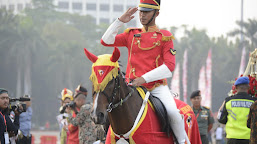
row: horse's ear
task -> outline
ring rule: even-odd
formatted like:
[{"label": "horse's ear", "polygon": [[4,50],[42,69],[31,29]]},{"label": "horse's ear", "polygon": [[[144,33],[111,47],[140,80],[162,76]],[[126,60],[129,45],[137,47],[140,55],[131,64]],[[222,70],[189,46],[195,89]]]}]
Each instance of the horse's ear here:
[{"label": "horse's ear", "polygon": [[91,53],[85,48],[84,49],[85,53],[89,60],[93,62],[94,63],[97,61],[98,57]]},{"label": "horse's ear", "polygon": [[119,58],[120,56],[120,52],[118,48],[116,46],[115,48],[112,55],[110,59],[112,62],[116,62]]}]

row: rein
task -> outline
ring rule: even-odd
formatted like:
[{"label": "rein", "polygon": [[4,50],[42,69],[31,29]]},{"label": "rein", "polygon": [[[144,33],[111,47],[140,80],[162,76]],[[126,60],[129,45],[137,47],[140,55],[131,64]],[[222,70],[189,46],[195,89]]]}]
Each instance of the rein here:
[{"label": "rein", "polygon": [[120,101],[114,104],[114,100],[118,92],[117,92],[120,88],[120,81],[119,77],[120,75],[119,73],[115,79],[114,78],[115,82],[115,85],[113,90],[111,96],[109,96],[103,91],[99,93],[103,93],[107,98],[109,104],[107,110],[105,111],[110,112],[111,112],[111,111],[119,106],[119,105],[122,106],[122,104],[128,100],[132,95],[133,92],[135,91],[133,87],[132,89],[124,99],[120,98],[122,99],[118,100]]},{"label": "rein", "polygon": [[[114,86],[112,93],[110,96],[105,92],[105,90],[101,92],[98,92],[104,94],[106,96],[108,103],[109,103],[107,108],[106,111],[110,113],[114,109],[118,107],[118,106],[122,106],[122,104],[128,100],[132,95],[135,90],[135,87],[131,87],[131,90],[124,99],[120,98],[120,100],[116,103],[114,103],[115,97],[116,99],[117,94],[119,94],[120,90],[120,77],[122,74],[120,76],[120,71],[117,76],[113,79],[115,83]],[[144,98],[142,103],[141,108],[140,108],[133,125],[131,129],[127,132],[124,134],[116,134],[114,131],[115,136],[121,139],[120,140],[116,142],[119,143],[119,141],[123,142],[127,140],[124,139],[128,139],[130,135],[135,129],[139,122],[141,117],[142,117],[144,110],[147,104],[148,99],[150,95],[150,93],[148,90],[146,94],[145,93],[145,98]],[[123,79],[125,79],[124,76]]]}]

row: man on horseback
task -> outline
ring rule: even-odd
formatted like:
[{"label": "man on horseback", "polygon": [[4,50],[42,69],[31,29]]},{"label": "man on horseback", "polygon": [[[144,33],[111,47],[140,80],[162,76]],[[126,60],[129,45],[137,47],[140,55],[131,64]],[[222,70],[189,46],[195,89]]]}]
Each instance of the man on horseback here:
[{"label": "man on horseback", "polygon": [[171,77],[173,71],[175,67],[175,58],[176,50],[173,49],[173,44],[172,39],[175,39],[169,31],[163,30],[158,29],[155,23],[155,18],[159,15],[160,5],[160,0],[140,0],[139,10],[140,21],[144,28],[130,28],[126,29],[124,33],[117,35],[119,29],[123,24],[128,22],[135,17],[133,15],[139,8],[130,8],[119,18],[112,24],[110,26],[102,37],[101,42],[104,46],[126,46],[128,49],[128,60],[126,73],[126,77],[127,81],[132,81],[132,85],[137,86],[143,85],[155,96],[159,98],[165,106],[170,120],[170,124],[172,128],[179,143],[185,143],[185,134],[182,117],[177,109],[176,105],[167,85],[166,78]]}]

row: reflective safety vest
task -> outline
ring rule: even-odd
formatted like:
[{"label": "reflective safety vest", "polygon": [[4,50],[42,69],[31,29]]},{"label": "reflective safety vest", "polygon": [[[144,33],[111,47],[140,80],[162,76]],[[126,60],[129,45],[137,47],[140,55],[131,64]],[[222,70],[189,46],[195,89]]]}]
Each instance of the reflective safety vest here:
[{"label": "reflective safety vest", "polygon": [[227,119],[226,128],[227,138],[242,139],[250,139],[250,130],[246,125],[250,108],[250,107],[255,100],[251,96],[247,95],[243,97],[239,93],[239,95],[232,96],[231,98],[225,99],[227,100],[225,105],[227,112]]}]

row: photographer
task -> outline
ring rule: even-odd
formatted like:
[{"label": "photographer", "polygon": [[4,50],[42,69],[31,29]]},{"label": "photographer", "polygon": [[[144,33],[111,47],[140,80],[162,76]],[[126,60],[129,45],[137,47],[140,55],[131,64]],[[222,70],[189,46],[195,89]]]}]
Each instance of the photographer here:
[{"label": "photographer", "polygon": [[[78,126],[79,128],[79,143],[82,144],[91,144],[96,141],[96,129],[95,125],[91,119],[90,115],[92,106],[90,104],[86,104],[86,102],[87,92],[86,88],[82,88],[82,86],[79,86],[76,90],[75,100],[74,100],[76,107],[79,111],[76,115],[74,118],[74,116],[72,117],[70,112],[70,116],[68,119],[69,122],[75,126]],[[76,109],[71,107],[67,109],[69,110],[67,111],[71,111],[71,109],[75,112],[76,112]]]},{"label": "photographer", "polygon": [[18,134],[19,122],[19,114],[18,109],[17,107],[14,111],[15,115],[14,122],[12,122],[9,116],[9,108],[8,110],[9,102],[9,98],[8,91],[6,89],[2,88],[0,88],[0,139],[2,144],[5,144],[6,141],[9,141],[9,137],[10,137],[14,136]]},{"label": "photographer", "polygon": [[20,116],[19,120],[20,124],[20,129],[21,133],[17,141],[17,144],[31,144],[31,133],[30,135],[31,125],[32,111],[30,97],[26,95],[26,96],[23,97],[29,99],[29,101],[25,101],[24,103],[26,104],[26,112],[21,113]]},{"label": "photographer", "polygon": [[63,144],[68,144],[67,139],[68,141],[69,136],[69,132],[70,133],[68,129],[67,116],[68,115],[67,112],[67,105],[69,105],[72,101],[73,103],[72,91],[66,88],[64,88],[61,93],[61,104],[60,111],[61,115],[59,115],[58,114],[57,119],[60,125],[61,129],[61,133],[60,138],[61,138],[60,143]]}]

